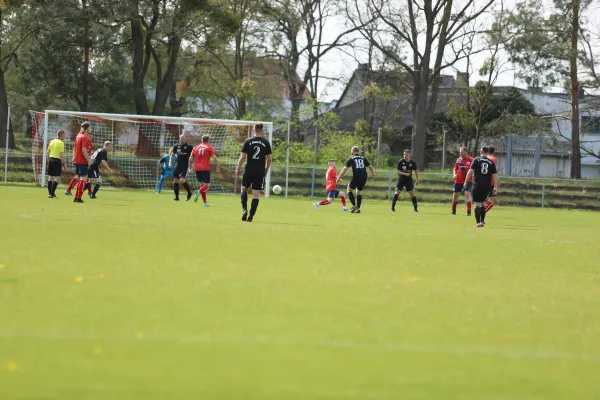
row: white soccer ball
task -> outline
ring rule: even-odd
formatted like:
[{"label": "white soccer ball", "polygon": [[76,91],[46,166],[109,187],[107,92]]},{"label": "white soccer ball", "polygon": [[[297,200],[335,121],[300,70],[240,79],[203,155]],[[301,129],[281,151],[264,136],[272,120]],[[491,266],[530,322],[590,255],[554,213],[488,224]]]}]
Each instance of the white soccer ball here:
[{"label": "white soccer ball", "polygon": [[275,194],[279,194],[283,191],[282,190],[281,186],[277,185],[274,185],[272,189],[273,193]]}]

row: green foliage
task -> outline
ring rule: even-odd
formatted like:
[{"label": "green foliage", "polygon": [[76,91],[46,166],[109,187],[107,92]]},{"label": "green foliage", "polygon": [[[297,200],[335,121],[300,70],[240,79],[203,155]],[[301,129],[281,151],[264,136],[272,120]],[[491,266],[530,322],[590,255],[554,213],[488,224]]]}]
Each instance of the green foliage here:
[{"label": "green foliage", "polygon": [[374,143],[370,138],[362,135],[338,131],[336,132],[330,132],[324,140],[324,142],[319,151],[319,160],[322,165],[330,159],[334,159],[340,161],[346,160],[350,156],[350,151],[353,146],[359,146],[363,155],[374,160],[376,156],[376,149],[374,149]]},{"label": "green foliage", "polygon": [[[506,18],[511,35],[505,39],[506,49],[510,55],[512,62],[518,65],[517,76],[522,79],[531,87],[545,87],[562,86],[568,79],[570,73],[568,60],[571,53],[571,33],[573,17],[573,1],[554,0],[551,4],[554,6],[549,8],[547,3],[540,0],[518,1],[514,10],[507,12]],[[585,16],[585,11],[592,1],[579,1],[580,7],[580,15]]]}]

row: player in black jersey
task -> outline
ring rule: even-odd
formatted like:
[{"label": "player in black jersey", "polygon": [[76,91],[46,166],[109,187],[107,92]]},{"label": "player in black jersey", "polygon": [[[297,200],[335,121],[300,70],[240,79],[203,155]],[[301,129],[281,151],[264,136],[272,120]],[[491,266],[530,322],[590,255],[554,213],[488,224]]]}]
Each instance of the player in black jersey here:
[{"label": "player in black jersey", "polygon": [[[264,136],[263,123],[257,123],[254,128],[255,132],[255,136],[245,140],[241,152],[236,171],[237,176],[241,173],[242,164],[246,161],[245,169],[242,180],[241,197],[241,203],[243,211],[242,216],[242,221],[252,222],[259,204],[259,198],[261,193],[264,189],[264,181],[272,162],[272,151],[270,143]],[[252,200],[249,214],[247,209],[248,193],[251,187],[252,191]]]},{"label": "player in black jersey", "polygon": [[181,183],[187,191],[187,196],[186,201],[189,201],[192,196],[192,191],[186,179],[186,175],[189,167],[189,159],[194,147],[187,143],[187,138],[185,134],[181,134],[179,138],[181,143],[175,145],[170,151],[169,156],[169,168],[172,168],[172,161],[177,155],[177,165],[175,168],[173,176],[174,180],[174,187],[175,199],[173,200],[179,201],[179,184]]},{"label": "player in black jersey", "polygon": [[102,178],[99,170],[101,165],[108,169],[109,172],[112,172],[107,162],[108,156],[108,152],[112,151],[112,144],[109,140],[104,143],[104,147],[96,150],[93,154],[90,159],[91,163],[88,172],[88,178],[89,180],[85,186],[94,184],[93,190],[90,196],[91,199],[96,199],[96,195],[101,186],[102,182]]},{"label": "player in black jersey", "polygon": [[[395,206],[401,191],[404,187],[409,193],[411,198],[415,213],[418,213],[417,199],[415,195],[415,185],[419,185],[419,177],[418,168],[416,162],[411,159],[411,154],[410,150],[404,150],[403,158],[398,162],[397,169],[398,179],[392,204],[391,211],[395,213]],[[412,173],[413,171],[415,174],[415,179],[413,182]]]},{"label": "player in black jersey", "polygon": [[[360,213],[360,209],[362,201],[362,196],[361,192],[366,184],[368,176],[367,173],[367,167],[374,178],[376,174],[372,166],[366,158],[359,154],[360,150],[358,146],[354,146],[351,150],[351,157],[347,160],[346,164],[338,176],[336,183],[339,183],[345,174],[348,168],[352,168],[353,175],[349,184],[348,185],[348,196],[353,206],[350,213]],[[357,192],[355,201],[354,193],[354,189]]]},{"label": "player in black jersey", "polygon": [[468,172],[465,181],[468,182],[471,177],[474,176],[473,197],[473,201],[475,204],[475,217],[477,222],[476,227],[481,227],[485,226],[486,207],[485,203],[490,193],[492,185],[492,178],[496,189],[498,186],[499,181],[496,166],[493,161],[487,158],[489,151],[489,147],[485,146],[480,150],[481,157],[479,157],[474,159]]}]

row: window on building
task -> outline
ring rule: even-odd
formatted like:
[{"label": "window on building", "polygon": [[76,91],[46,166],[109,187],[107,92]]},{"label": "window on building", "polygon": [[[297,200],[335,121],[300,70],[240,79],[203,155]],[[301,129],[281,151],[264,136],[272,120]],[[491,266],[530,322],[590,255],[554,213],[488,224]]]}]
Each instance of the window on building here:
[{"label": "window on building", "polygon": [[600,117],[594,116],[582,116],[581,119],[581,131],[585,133],[600,134]]}]

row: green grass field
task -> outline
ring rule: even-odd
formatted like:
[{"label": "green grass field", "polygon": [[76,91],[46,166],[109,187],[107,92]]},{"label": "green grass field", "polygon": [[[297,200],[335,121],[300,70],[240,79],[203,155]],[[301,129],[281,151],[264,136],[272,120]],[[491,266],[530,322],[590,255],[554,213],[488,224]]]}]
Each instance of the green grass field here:
[{"label": "green grass field", "polygon": [[79,206],[63,195],[57,200],[47,199],[45,188],[0,187],[0,399],[125,399],[513,399],[600,399],[600,213],[543,209],[496,208],[488,215],[486,228],[475,230],[473,218],[449,215],[449,206],[421,204],[416,216],[404,194],[395,214],[390,214],[388,202],[370,201],[366,190],[362,215],[343,213],[339,203],[314,211],[311,199],[263,198],[253,224],[240,222],[239,197],[209,195],[211,209],[192,202],[173,203],[171,194],[109,190],[99,192],[99,199]]}]

